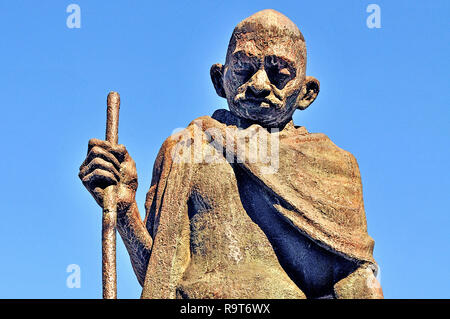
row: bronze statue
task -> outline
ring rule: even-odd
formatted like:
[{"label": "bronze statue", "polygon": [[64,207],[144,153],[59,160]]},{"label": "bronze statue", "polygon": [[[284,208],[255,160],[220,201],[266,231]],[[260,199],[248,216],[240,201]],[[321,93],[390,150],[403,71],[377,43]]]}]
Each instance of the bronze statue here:
[{"label": "bronze statue", "polygon": [[355,157],[333,144],[325,134],[310,133],[303,127],[294,125],[292,119],[295,109],[306,109],[319,94],[319,81],[306,75],[306,46],[302,33],[287,17],[273,10],[263,10],[242,21],[234,29],[228,48],[225,65],[216,64],[211,67],[211,78],[218,95],[227,99],[230,111],[218,109],[211,117],[205,116],[195,120],[183,131],[173,135],[164,142],[154,164],[152,182],[145,202],[146,218],[141,220],[135,198],[138,181],[135,163],[124,146],[96,139],[89,140],[88,153],[78,175],[99,205],[103,205],[104,189],[114,184],[117,191],[117,228],[128,250],[137,279],[143,287],[142,298],[382,298],[382,290],[375,276],[378,268],[372,256],[374,242],[367,232],[359,169]]}]

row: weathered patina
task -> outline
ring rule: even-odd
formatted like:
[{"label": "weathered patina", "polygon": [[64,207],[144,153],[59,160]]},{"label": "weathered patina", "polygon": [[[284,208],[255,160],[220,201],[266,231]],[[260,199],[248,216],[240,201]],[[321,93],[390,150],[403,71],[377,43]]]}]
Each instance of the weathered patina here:
[{"label": "weathered patina", "polygon": [[101,206],[105,187],[117,184],[118,229],[130,255],[134,271],[143,288],[142,298],[382,298],[381,288],[375,277],[377,266],[372,255],[374,243],[367,231],[359,169],[354,156],[336,146],[325,134],[307,132],[305,127],[293,125],[292,116],[296,109],[305,110],[319,94],[319,81],[306,75],[306,45],[302,34],[292,21],[275,10],[263,10],[240,22],[233,32],[228,49],[225,65],[216,64],[211,67],[211,78],[218,95],[227,99],[230,110],[218,110],[212,115],[196,119],[184,130],[171,136],[163,143],[154,165],[152,183],[145,202],[146,218],[141,220],[135,199],[137,176],[135,164],[124,146],[94,139],[89,144],[87,157],[80,169],[80,179]]}]

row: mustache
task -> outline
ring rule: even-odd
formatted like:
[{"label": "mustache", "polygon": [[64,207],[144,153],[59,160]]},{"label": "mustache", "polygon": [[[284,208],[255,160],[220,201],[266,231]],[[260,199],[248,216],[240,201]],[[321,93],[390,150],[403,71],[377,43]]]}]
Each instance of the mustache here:
[{"label": "mustache", "polygon": [[271,96],[262,97],[260,98],[251,96],[251,97],[245,95],[245,93],[243,94],[238,94],[235,99],[235,103],[246,103],[257,104],[266,103],[275,108],[280,109],[282,105],[282,102],[276,98]]}]

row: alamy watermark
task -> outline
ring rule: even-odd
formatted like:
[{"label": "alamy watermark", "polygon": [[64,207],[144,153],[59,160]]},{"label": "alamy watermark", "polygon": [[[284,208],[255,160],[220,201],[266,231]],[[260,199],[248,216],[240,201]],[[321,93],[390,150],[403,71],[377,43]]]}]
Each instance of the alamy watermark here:
[{"label": "alamy watermark", "polygon": [[366,9],[366,12],[371,14],[367,17],[366,22],[366,24],[369,29],[377,28],[377,29],[381,28],[381,9],[379,5],[375,4],[369,4]]},{"label": "alamy watermark", "polygon": [[75,4],[71,4],[67,6],[66,11],[66,12],[71,14],[66,18],[66,26],[71,29],[76,28],[81,28],[81,9],[79,5]]},{"label": "alamy watermark", "polygon": [[66,271],[67,273],[71,273],[67,276],[66,282],[66,286],[69,288],[81,288],[81,269],[79,265],[75,264],[71,264],[67,266]]},{"label": "alamy watermark", "polygon": [[175,130],[170,139],[176,143],[171,155],[174,163],[193,163],[197,164],[201,163],[212,164],[235,163],[241,163],[254,164],[258,165],[262,174],[272,174],[277,172],[279,167],[279,128],[266,129],[258,125],[253,125],[246,129],[242,129],[234,126],[213,127],[205,128],[210,122],[199,119],[194,121],[193,129]]}]

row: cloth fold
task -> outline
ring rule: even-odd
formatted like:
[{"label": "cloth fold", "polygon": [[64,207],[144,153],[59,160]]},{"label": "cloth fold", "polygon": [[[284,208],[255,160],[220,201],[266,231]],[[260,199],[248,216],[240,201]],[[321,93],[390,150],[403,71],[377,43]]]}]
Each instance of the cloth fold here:
[{"label": "cloth fold", "polygon": [[[207,158],[222,161],[233,161],[247,172],[250,177],[280,200],[275,206],[277,212],[304,234],[319,245],[348,259],[359,262],[367,262],[376,265],[372,255],[374,244],[373,239],[368,235],[363,200],[361,179],[357,162],[352,154],[337,147],[326,135],[319,133],[310,133],[303,127],[295,127],[291,121],[281,130],[264,128],[259,125],[245,122],[224,109],[214,112],[213,117],[205,116],[194,120],[185,130],[168,138],[163,144],[155,162],[151,187],[147,195],[146,206],[147,213],[145,222],[154,241],[142,296],[146,298],[175,298],[175,288],[189,262],[189,220],[187,214],[187,206],[192,184],[196,180],[193,168],[198,163],[199,155],[205,144],[212,145],[217,152]],[[254,158],[254,150],[249,149],[248,145],[257,145],[259,155],[264,152],[265,158]],[[264,150],[260,153],[261,145],[266,143]],[[200,147],[196,147],[196,143],[200,143]]]}]

